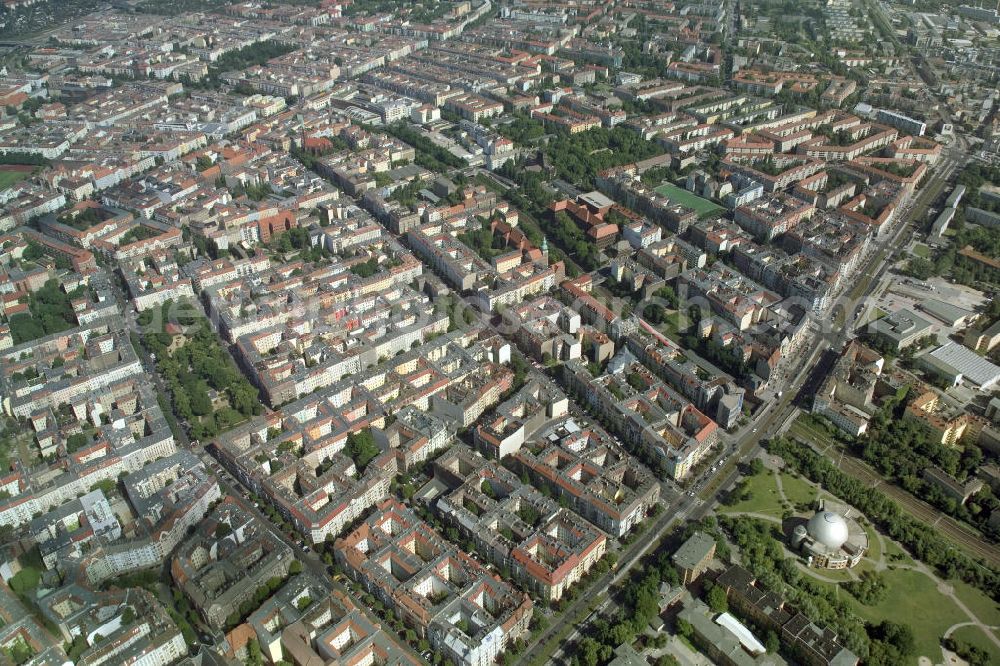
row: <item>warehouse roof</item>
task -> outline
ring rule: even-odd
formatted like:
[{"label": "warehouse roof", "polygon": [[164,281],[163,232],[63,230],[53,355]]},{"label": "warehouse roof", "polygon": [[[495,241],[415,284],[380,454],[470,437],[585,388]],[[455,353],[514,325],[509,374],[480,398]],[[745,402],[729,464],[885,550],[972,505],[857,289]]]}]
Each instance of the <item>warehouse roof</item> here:
[{"label": "warehouse roof", "polygon": [[947,324],[950,326],[958,326],[963,320],[972,316],[972,312],[949,303],[936,299],[928,299],[920,304],[920,309]]},{"label": "warehouse roof", "polygon": [[1000,368],[961,344],[950,342],[930,352],[930,356],[939,362],[952,368],[957,372],[962,374],[965,379],[984,390],[990,389],[1000,383]]}]

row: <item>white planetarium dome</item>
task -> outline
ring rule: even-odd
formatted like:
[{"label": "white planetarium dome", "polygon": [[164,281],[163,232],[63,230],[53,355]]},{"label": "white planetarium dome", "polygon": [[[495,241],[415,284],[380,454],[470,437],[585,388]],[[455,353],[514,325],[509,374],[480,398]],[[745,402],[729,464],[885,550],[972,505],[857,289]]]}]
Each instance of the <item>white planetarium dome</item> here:
[{"label": "white planetarium dome", "polygon": [[808,532],[811,537],[831,550],[839,550],[849,537],[849,530],[846,520],[840,515],[832,511],[820,510],[809,521],[807,527]]}]

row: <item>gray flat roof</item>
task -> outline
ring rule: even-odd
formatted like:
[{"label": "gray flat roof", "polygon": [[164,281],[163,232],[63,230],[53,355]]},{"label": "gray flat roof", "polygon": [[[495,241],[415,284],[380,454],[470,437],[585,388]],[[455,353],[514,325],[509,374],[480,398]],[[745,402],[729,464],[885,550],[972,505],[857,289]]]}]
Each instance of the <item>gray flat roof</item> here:
[{"label": "gray flat roof", "polygon": [[716,547],[716,542],[714,538],[700,531],[694,533],[690,538],[686,540],[674,554],[672,559],[675,564],[686,569],[692,569],[705,558],[712,548]]},{"label": "gray flat roof", "polygon": [[580,195],[580,199],[587,204],[596,208],[605,208],[613,205],[615,202],[600,192],[596,191],[591,192]]},{"label": "gray flat roof", "polygon": [[987,389],[1000,382],[1000,367],[992,363],[966,347],[954,342],[950,342],[929,353],[933,358],[961,373],[965,379],[982,388]]},{"label": "gray flat roof", "polygon": [[623,643],[614,652],[615,656],[608,666],[648,666],[648,661],[633,648],[631,644]]},{"label": "gray flat roof", "polygon": [[935,235],[940,236],[954,217],[957,209],[950,207],[946,207],[937,217],[932,226],[932,233]]},{"label": "gray flat roof", "polygon": [[970,316],[972,312],[943,301],[936,299],[928,299],[919,305],[921,310],[952,326],[962,318]]},{"label": "gray flat roof", "polygon": [[867,324],[873,331],[894,340],[898,340],[918,332],[929,329],[933,324],[909,309],[903,309]]}]

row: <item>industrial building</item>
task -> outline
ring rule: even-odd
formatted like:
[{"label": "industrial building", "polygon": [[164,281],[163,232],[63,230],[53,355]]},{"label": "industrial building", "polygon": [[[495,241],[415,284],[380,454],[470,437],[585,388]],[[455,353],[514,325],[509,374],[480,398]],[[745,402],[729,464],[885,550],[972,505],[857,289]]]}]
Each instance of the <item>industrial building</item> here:
[{"label": "industrial building", "polygon": [[921,363],[925,369],[941,376],[954,385],[965,382],[983,391],[988,391],[1000,385],[1000,367],[987,360],[961,344],[950,342],[920,357]]},{"label": "industrial building", "polygon": [[868,331],[875,337],[880,339],[896,351],[900,351],[920,339],[934,332],[932,324],[909,309],[903,309],[868,324]]}]

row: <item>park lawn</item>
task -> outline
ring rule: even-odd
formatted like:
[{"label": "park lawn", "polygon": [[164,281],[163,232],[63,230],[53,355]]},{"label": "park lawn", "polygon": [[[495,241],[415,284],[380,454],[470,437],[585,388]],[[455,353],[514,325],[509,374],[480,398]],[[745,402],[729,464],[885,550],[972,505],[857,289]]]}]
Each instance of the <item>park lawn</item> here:
[{"label": "park lawn", "polygon": [[[731,506],[723,507],[722,511],[728,513],[760,513],[780,518],[784,512],[785,508],[773,474],[769,471],[748,477],[748,488],[752,495],[750,499],[739,502]],[[781,473],[782,488],[785,496],[791,504],[811,504],[823,492],[801,479],[786,473]]]},{"label": "park lawn", "polygon": [[[885,537],[885,541],[886,545],[884,554],[887,564],[913,564],[913,559],[906,550],[887,537]],[[894,555],[899,559],[892,559]]]},{"label": "park lawn", "polygon": [[725,209],[708,200],[694,194],[682,188],[670,183],[665,183],[655,188],[656,192],[684,206],[691,208],[697,213],[699,217],[710,215]]},{"label": "park lawn", "polygon": [[869,547],[865,558],[877,563],[882,557],[882,543],[879,539],[875,530],[871,525],[865,524],[863,528],[867,534]]},{"label": "park lawn", "polygon": [[981,591],[960,580],[953,580],[948,582],[954,587],[955,594],[966,607],[988,626],[1000,626],[1000,604],[994,601]]},{"label": "park lawn", "polygon": [[32,175],[30,171],[0,171],[0,190],[4,190],[25,179]]},{"label": "park lawn", "polygon": [[793,505],[813,503],[821,493],[819,489],[813,486],[803,479],[787,473],[781,473],[782,488],[785,496]]},{"label": "park lawn", "polygon": [[923,258],[929,258],[930,254],[929,248],[926,244],[916,243],[913,249],[913,253],[917,256]]},{"label": "park lawn", "polygon": [[875,573],[877,569],[875,561],[864,557],[859,563],[859,564],[851,569],[854,574],[859,577],[865,572],[869,571]]},{"label": "park lawn", "polygon": [[675,342],[679,342],[679,327],[680,313],[675,310],[667,310],[665,320],[656,328],[663,334]]},{"label": "park lawn", "polygon": [[884,620],[903,621],[912,628],[916,644],[916,656],[928,656],[936,664],[941,660],[940,640],[946,630],[955,624],[968,621],[967,617],[955,603],[939,592],[931,578],[918,571],[907,569],[884,570],[883,575],[888,587],[888,593],[883,601],[873,606],[868,606],[860,603],[844,590],[839,590],[839,595],[855,608],[857,615],[868,622],[878,623]]},{"label": "park lawn", "polygon": [[765,472],[748,477],[748,488],[751,493],[750,499],[728,506],[723,507],[722,511],[726,513],[756,513],[770,515],[780,519],[784,509],[773,475],[769,472]]},{"label": "park lawn", "polygon": [[993,663],[1000,663],[1000,648],[987,637],[981,628],[974,626],[964,626],[957,629],[952,633],[952,637],[960,641],[974,645],[985,651],[991,655]]},{"label": "park lawn", "polygon": [[[867,568],[875,569],[875,564],[884,559],[885,565],[913,565],[913,560],[903,550],[890,539],[884,535],[882,540],[878,539],[879,534],[873,525],[861,521],[869,539],[869,549],[861,564],[855,568],[855,572],[859,573]],[[902,559],[893,560],[888,557],[892,554],[899,555]]]}]

